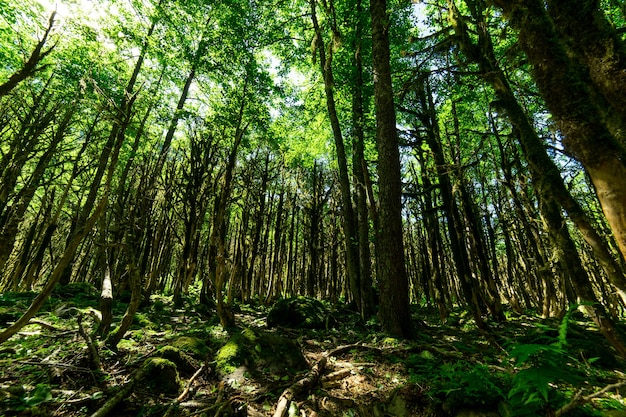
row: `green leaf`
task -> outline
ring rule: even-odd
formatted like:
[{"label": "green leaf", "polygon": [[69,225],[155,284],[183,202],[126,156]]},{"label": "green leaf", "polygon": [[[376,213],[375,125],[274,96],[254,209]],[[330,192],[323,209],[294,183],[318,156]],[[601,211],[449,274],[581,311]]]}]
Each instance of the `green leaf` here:
[{"label": "green leaf", "polygon": [[48,401],[52,400],[51,390],[49,386],[45,384],[37,384],[34,390],[29,395],[24,397],[24,401],[27,406],[31,407],[42,403]]}]

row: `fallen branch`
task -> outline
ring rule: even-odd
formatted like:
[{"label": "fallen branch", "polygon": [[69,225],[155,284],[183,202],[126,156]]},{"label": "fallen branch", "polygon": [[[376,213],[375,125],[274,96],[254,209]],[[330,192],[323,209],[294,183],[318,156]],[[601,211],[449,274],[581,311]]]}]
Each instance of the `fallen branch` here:
[{"label": "fallen branch", "polygon": [[194,373],[187,383],[185,388],[181,394],[169,405],[167,410],[164,415],[164,417],[167,417],[173,414],[176,410],[186,398],[188,394],[195,379],[197,379],[207,368],[207,364],[205,363]]},{"label": "fallen branch", "polygon": [[293,398],[303,392],[312,388],[318,381],[327,361],[327,355],[324,355],[312,368],[306,376],[292,385],[283,392],[280,397],[275,411],[272,417],[284,417],[287,413],[289,404]]},{"label": "fallen branch", "polygon": [[345,345],[336,348],[325,355],[325,356],[329,357],[338,356],[341,354],[354,350],[369,350],[374,351],[374,353],[378,355],[382,355],[382,350],[379,348],[366,345],[358,343],[355,344]]},{"label": "fallen branch", "polygon": [[179,396],[176,400],[178,402],[182,402],[187,396],[190,390],[193,383],[207,368],[206,362],[197,370],[189,380],[185,389]]},{"label": "fallen branch", "polygon": [[340,380],[352,374],[352,369],[346,368],[344,368],[326,375],[319,379],[323,383],[325,383]]},{"label": "fallen branch", "polygon": [[108,415],[120,402],[129,396],[132,392],[135,384],[144,376],[146,368],[142,367],[137,370],[129,381],[112,397],[99,409],[89,417],[104,417]]},{"label": "fallen branch", "polygon": [[555,416],[559,417],[576,408],[612,390],[626,385],[626,381],[620,381],[620,382],[608,385],[602,389],[596,392],[586,396],[582,396],[582,390],[579,391],[569,403],[565,405],[555,412]]},{"label": "fallen branch", "polygon": [[40,326],[44,328],[45,329],[53,331],[59,331],[60,329],[50,324],[40,320],[32,319],[27,323],[30,325],[35,324]]}]

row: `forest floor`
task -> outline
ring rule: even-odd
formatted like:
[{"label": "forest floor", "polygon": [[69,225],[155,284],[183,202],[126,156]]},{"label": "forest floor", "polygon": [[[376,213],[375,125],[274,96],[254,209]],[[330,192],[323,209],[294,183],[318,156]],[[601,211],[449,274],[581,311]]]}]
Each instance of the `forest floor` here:
[{"label": "forest floor", "polygon": [[[115,351],[105,348],[93,334],[96,327],[97,294],[87,286],[71,286],[58,290],[26,328],[0,346],[0,416],[329,416],[394,417],[415,416],[517,416],[560,415],[583,416],[626,416],[626,405],[620,393],[626,388],[625,362],[617,356],[589,321],[575,309],[560,319],[543,319],[533,315],[508,314],[506,323],[490,323],[492,333],[480,332],[466,311],[454,311],[444,324],[433,308],[413,308],[420,335],[413,341],[403,341],[382,334],[375,319],[364,324],[353,311],[304,299],[296,306],[304,309],[303,321],[297,325],[298,310],[278,312],[267,326],[269,307],[237,305],[235,329],[223,330],[214,314],[188,300],[182,309],[173,308],[170,297],[157,297],[136,315],[134,324]],[[0,293],[0,330],[19,317],[36,294],[32,293]],[[118,301],[113,311],[119,321],[126,305]]]}]

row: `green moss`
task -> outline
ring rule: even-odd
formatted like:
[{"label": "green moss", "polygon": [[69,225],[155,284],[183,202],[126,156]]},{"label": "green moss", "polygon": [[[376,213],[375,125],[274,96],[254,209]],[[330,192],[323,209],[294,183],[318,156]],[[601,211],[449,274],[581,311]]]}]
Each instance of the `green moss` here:
[{"label": "green moss", "polygon": [[241,333],[243,337],[245,337],[248,341],[252,342],[256,342],[257,340],[257,336],[254,332],[254,331],[248,328],[244,328]]},{"label": "green moss", "polygon": [[158,357],[169,360],[175,364],[177,368],[181,373],[190,374],[194,372],[195,368],[193,359],[188,355],[177,348],[173,346],[168,345],[160,349],[156,354]]},{"label": "green moss", "polygon": [[170,360],[158,357],[153,357],[146,360],[143,365],[144,371],[144,377],[146,385],[151,388],[156,390],[161,393],[170,394],[177,394],[181,388],[181,382],[176,365]]},{"label": "green moss", "polygon": [[190,355],[199,359],[203,359],[210,354],[210,350],[206,344],[203,340],[195,337],[186,336],[182,336],[174,340],[170,345]]},{"label": "green moss", "polygon": [[136,313],[134,317],[134,324],[138,326],[143,329],[157,330],[158,329],[158,325],[150,320],[146,314],[142,313]]},{"label": "green moss", "polygon": [[130,350],[135,348],[139,345],[138,344],[135,340],[129,339],[123,339],[118,343],[117,348],[120,350]]},{"label": "green moss", "polygon": [[270,333],[246,328],[232,335],[229,339],[219,350],[216,355],[217,371],[224,376],[233,372],[239,367],[244,366],[252,372],[263,371],[263,372],[282,373],[286,371],[296,371],[307,368],[307,364],[299,348],[292,340]]},{"label": "green moss", "polygon": [[216,358],[216,364],[218,372],[225,374],[233,373],[237,366],[238,359],[238,355],[240,351],[239,345],[240,339],[231,338],[217,353]]}]

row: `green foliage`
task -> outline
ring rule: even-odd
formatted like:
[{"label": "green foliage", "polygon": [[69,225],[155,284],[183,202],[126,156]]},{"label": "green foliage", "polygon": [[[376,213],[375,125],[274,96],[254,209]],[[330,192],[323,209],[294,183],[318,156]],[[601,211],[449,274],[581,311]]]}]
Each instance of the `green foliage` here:
[{"label": "green foliage", "polygon": [[37,384],[32,390],[26,391],[23,386],[13,387],[9,392],[9,396],[1,401],[0,404],[10,411],[19,412],[27,410],[31,410],[41,404],[51,400],[52,398],[50,385],[44,384]]},{"label": "green foliage", "polygon": [[579,306],[575,305],[570,308],[564,317],[558,328],[558,335],[552,338],[551,343],[544,343],[550,336],[543,336],[537,341],[543,343],[515,343],[510,346],[509,355],[516,360],[516,366],[521,368],[513,379],[511,389],[508,394],[508,398],[515,416],[531,416],[543,413],[561,406],[565,400],[565,394],[557,388],[563,384],[575,385],[583,381],[583,376],[572,364],[577,361],[568,354],[566,337],[571,314]]},{"label": "green foliage", "polygon": [[485,407],[494,406],[505,398],[505,388],[511,383],[508,375],[493,372],[485,365],[474,363],[464,360],[443,362],[429,351],[423,351],[418,354],[414,354],[408,357],[405,363],[409,370],[411,382],[427,386],[430,394],[451,409],[462,407]]}]

